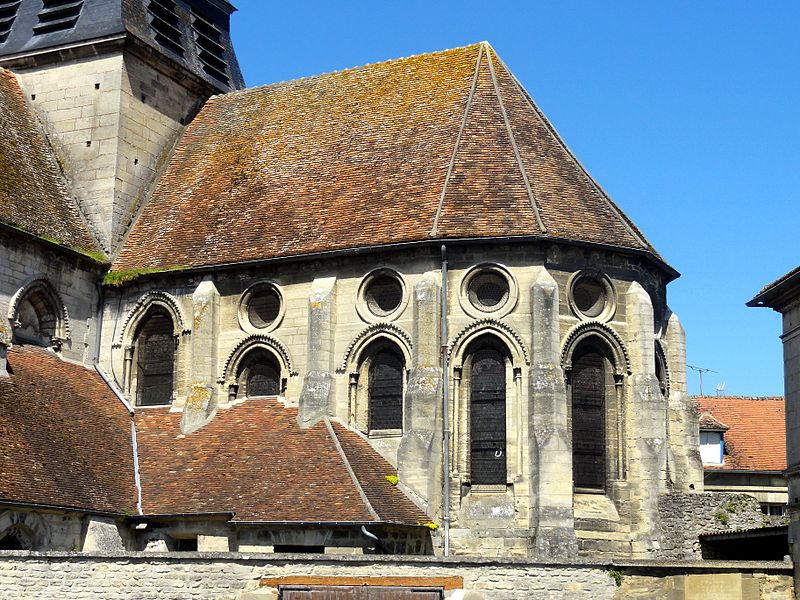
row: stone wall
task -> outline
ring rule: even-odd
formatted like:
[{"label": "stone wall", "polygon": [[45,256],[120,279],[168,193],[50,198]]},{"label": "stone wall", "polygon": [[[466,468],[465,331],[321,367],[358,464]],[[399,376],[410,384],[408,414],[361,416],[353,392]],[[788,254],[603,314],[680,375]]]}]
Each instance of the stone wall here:
[{"label": "stone wall", "polygon": [[61,354],[64,358],[78,362],[91,363],[94,356],[97,283],[101,276],[98,268],[87,259],[69,256],[62,252],[47,249],[43,244],[17,235],[0,233],[0,339],[5,334],[10,339],[13,325],[8,320],[10,305],[15,294],[32,282],[42,277],[51,284],[63,303],[66,311],[65,320],[68,324],[68,338],[61,345]]},{"label": "stone wall", "polygon": [[447,588],[446,597],[476,600],[524,598],[586,600],[619,600],[632,597],[677,600],[710,600],[714,598],[749,600],[789,600],[792,592],[791,567],[783,563],[662,563],[594,564],[577,562],[573,564],[535,563],[519,560],[440,558],[322,556],[314,557],[183,553],[162,554],[90,555],[71,553],[49,553],[3,552],[0,561],[0,600],[31,600],[79,600],[101,598],[105,600],[232,600],[276,598],[269,590],[284,583],[331,581],[331,577],[388,581],[389,577],[405,577],[422,586],[425,582]]},{"label": "stone wall", "polygon": [[661,525],[660,555],[669,558],[701,558],[701,549],[698,535],[718,531],[763,527],[773,524],[768,517],[761,512],[758,500],[746,494],[720,493],[713,493],[681,494],[675,493],[661,497],[659,503],[659,514]]}]

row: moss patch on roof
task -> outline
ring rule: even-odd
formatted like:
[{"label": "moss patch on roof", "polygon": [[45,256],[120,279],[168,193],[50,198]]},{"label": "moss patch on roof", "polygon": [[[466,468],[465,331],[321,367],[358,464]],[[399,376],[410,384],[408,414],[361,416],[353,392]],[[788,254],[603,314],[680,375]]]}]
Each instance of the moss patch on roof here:
[{"label": "moss patch on roof", "polygon": [[356,248],[439,239],[482,238],[529,235],[604,244],[656,254],[652,246],[582,168],[488,44],[483,44],[396,60],[219,96],[209,100],[186,131],[114,265],[114,270],[155,269],[178,263],[193,267],[229,264]]},{"label": "moss patch on roof", "polygon": [[10,71],[0,69],[0,130],[4,133],[0,139],[0,221],[4,224],[45,240],[80,252],[99,262],[106,262],[106,256],[102,255],[69,194],[55,156],[37,119],[27,104],[16,78]]}]

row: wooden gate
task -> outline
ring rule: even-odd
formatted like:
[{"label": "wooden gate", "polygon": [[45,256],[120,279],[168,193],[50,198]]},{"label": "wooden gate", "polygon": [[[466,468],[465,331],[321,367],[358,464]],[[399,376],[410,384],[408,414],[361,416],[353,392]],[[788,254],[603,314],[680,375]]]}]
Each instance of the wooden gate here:
[{"label": "wooden gate", "polygon": [[280,590],[280,600],[443,600],[443,590],[434,588],[419,588],[395,587],[361,586],[282,586]]}]

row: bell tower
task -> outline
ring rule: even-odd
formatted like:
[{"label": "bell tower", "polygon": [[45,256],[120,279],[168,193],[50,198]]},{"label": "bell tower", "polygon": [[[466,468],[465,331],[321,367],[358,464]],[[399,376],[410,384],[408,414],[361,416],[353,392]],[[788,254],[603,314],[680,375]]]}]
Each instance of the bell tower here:
[{"label": "bell tower", "polygon": [[243,81],[230,39],[230,16],[236,9],[226,0],[0,0],[0,66],[14,71],[45,127],[74,197],[101,246],[111,255],[119,247],[182,129],[211,95],[243,88]]}]

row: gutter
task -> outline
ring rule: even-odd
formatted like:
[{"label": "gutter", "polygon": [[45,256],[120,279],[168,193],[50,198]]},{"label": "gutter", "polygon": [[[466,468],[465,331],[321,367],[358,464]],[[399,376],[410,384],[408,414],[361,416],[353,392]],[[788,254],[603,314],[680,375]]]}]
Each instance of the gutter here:
[{"label": "gutter", "polygon": [[138,279],[167,274],[200,274],[229,269],[256,268],[260,266],[289,261],[310,260],[331,257],[351,256],[388,250],[435,247],[443,243],[451,245],[462,245],[476,243],[494,244],[499,243],[546,242],[566,244],[593,249],[599,249],[642,257],[650,261],[669,276],[667,283],[680,277],[680,273],[650,251],[646,250],[593,242],[580,241],[545,235],[521,235],[519,236],[482,237],[472,237],[452,239],[440,238],[376,245],[319,252],[314,252],[237,262],[217,263],[210,265],[176,268],[170,268],[141,274]]},{"label": "gutter", "polygon": [[130,426],[134,475],[134,482],[136,490],[136,507],[139,515],[143,515],[142,504],[142,492],[138,454],[138,447],[134,416],[136,411],[112,381],[101,365],[100,360],[100,353],[103,317],[104,296],[101,279],[96,284],[98,294],[97,301],[95,354],[93,364],[96,371],[110,389],[121,402],[128,412],[130,417]]},{"label": "gutter", "polygon": [[450,487],[449,470],[450,436],[449,393],[448,329],[447,316],[447,293],[448,271],[447,246],[443,244],[441,248],[441,276],[442,280],[441,289],[441,346],[443,366],[442,378],[443,382],[443,455],[442,459],[443,465],[443,522],[444,556],[449,556],[450,536]]}]

